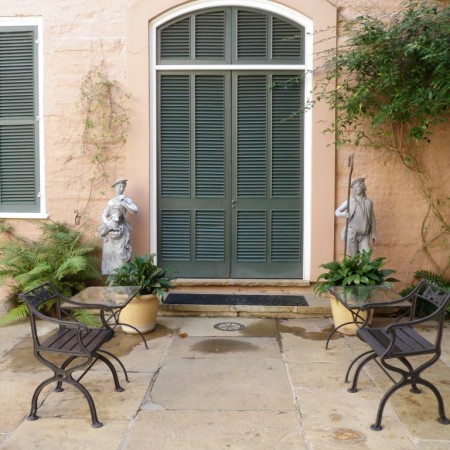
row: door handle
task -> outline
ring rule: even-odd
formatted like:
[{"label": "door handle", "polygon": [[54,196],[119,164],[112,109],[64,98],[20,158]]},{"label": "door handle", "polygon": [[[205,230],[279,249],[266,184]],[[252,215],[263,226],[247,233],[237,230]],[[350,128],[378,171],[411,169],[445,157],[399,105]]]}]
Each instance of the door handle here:
[{"label": "door handle", "polygon": [[235,207],[238,201],[237,199],[233,199],[231,203],[232,203],[232,207]]}]

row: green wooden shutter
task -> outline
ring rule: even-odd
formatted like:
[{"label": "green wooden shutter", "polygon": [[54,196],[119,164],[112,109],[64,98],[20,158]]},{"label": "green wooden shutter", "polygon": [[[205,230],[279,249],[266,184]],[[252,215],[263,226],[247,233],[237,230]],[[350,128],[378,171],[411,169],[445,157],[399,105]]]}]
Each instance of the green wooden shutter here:
[{"label": "green wooden shutter", "polygon": [[195,58],[198,60],[225,60],[226,49],[225,46],[225,21],[226,15],[225,10],[221,10],[198,14],[195,17]]},{"label": "green wooden shutter", "polygon": [[260,60],[265,60],[268,56],[268,35],[267,31],[268,23],[268,18],[267,14],[243,10],[237,10],[237,59]]},{"label": "green wooden shutter", "polygon": [[271,82],[276,86],[272,91],[272,118],[271,122],[272,136],[272,196],[277,197],[298,197],[301,192],[302,183],[303,125],[303,115],[298,112],[303,100],[303,92],[302,79],[298,82],[291,82],[295,74],[289,75],[274,75]]},{"label": "green wooden shutter", "polygon": [[161,193],[163,197],[190,198],[191,168],[190,157],[190,75],[173,75],[171,76],[162,76],[160,84],[160,95],[161,99],[159,112],[160,120],[160,159],[161,181]]},{"label": "green wooden shutter", "polygon": [[38,196],[39,191],[38,160],[38,126],[37,117],[38,113],[37,72],[37,31],[35,27],[6,27],[0,30],[0,212],[40,212],[40,204]]},{"label": "green wooden shutter", "polygon": [[182,19],[178,19],[158,31],[159,39],[159,58],[162,60],[166,59],[167,60],[189,60],[191,56],[190,45],[190,18],[189,17]]},{"label": "green wooden shutter", "polygon": [[305,59],[304,56],[304,45],[305,31],[303,27],[299,27],[284,20],[282,20],[276,17],[273,17],[272,28],[272,58],[275,59],[287,60],[298,59],[296,63],[304,63]]},{"label": "green wooden shutter", "polygon": [[[235,117],[234,166],[233,246],[232,276],[237,278],[245,276],[279,278],[294,277],[298,278],[301,274],[302,256],[302,217],[303,203],[302,199],[303,169],[302,159],[303,151],[303,116],[297,113],[303,98],[303,83],[290,83],[296,74],[235,72],[233,79],[234,86]],[[273,89],[269,88],[273,85],[277,86]]]},{"label": "green wooden shutter", "polygon": [[237,149],[237,197],[252,197],[265,198],[267,193],[267,165],[268,161],[267,148],[267,98],[268,94],[267,75],[237,76]]},{"label": "green wooden shutter", "polygon": [[226,126],[228,120],[226,116],[226,99],[229,95],[229,82],[223,74],[210,74],[192,73],[188,75],[164,73],[159,76],[160,101],[159,114],[159,138],[160,156],[159,167],[160,189],[159,204],[160,218],[158,250],[162,263],[176,270],[181,269],[184,276],[205,276],[206,270],[209,276],[228,276],[230,268],[226,265],[228,243],[226,242],[227,210],[226,198],[229,184],[228,180],[229,172],[225,166],[227,146]]}]

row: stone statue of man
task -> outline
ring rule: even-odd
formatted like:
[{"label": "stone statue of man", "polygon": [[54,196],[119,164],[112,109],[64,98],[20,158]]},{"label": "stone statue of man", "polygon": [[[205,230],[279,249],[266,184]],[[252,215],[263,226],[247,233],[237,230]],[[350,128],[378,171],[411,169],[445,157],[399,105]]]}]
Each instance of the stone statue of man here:
[{"label": "stone statue of man", "polygon": [[110,186],[115,188],[115,196],[109,200],[107,205],[103,212],[102,217],[103,224],[99,227],[98,232],[103,239],[102,270],[102,275],[107,275],[114,271],[124,263],[129,261],[131,256],[131,226],[126,218],[126,213],[137,214],[138,208],[129,197],[124,196],[124,192],[127,182],[125,179],[118,179]]},{"label": "stone statue of man", "polygon": [[[369,252],[371,242],[376,243],[376,222],[373,204],[372,200],[366,196],[365,178],[356,178],[351,184],[352,190],[349,201],[344,201],[335,211],[336,216],[342,218],[348,218],[347,243],[348,255],[353,256],[364,251]],[[340,238],[345,241],[345,228]]]}]

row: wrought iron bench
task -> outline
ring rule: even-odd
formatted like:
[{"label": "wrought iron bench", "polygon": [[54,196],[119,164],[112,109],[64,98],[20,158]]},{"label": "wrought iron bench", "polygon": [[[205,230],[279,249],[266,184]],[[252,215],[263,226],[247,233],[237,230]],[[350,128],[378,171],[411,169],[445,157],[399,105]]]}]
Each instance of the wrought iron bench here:
[{"label": "wrought iron bench", "polygon": [[[347,390],[352,393],[357,392],[358,379],[362,369],[366,363],[372,360],[379,361],[379,365],[391,378],[395,384],[386,391],[379,404],[375,424],[371,425],[371,430],[382,430],[382,417],[384,408],[390,396],[405,385],[412,385],[411,392],[417,394],[421,392],[416,385],[420,384],[429,388],[434,394],[438,402],[439,422],[443,424],[450,424],[449,420],[446,416],[442,397],[438,389],[429,381],[422,378],[421,374],[438,360],[441,354],[441,345],[446,308],[450,300],[450,293],[437,286],[423,280],[405,299],[411,300],[411,308],[408,320],[404,322],[391,324],[384,328],[360,328],[357,332],[358,337],[370,346],[371,350],[364,352],[352,361],[345,376],[347,382],[352,368],[363,357],[355,371],[352,386]],[[434,334],[431,340],[424,337],[417,325],[422,325],[431,321],[433,325]],[[416,314],[421,302],[425,302],[435,308],[428,316],[418,318]],[[390,375],[389,371],[400,374],[401,378],[397,383]],[[430,355],[425,362],[412,358],[422,355]],[[393,360],[399,361],[402,365],[401,367],[392,364]]]},{"label": "wrought iron bench", "polygon": [[[31,410],[28,416],[28,420],[35,420],[39,418],[36,414],[38,408],[37,404],[39,395],[45,386],[51,383],[56,383],[55,391],[59,392],[63,391],[62,384],[67,383],[75,387],[83,394],[87,401],[90,409],[93,427],[98,428],[103,425],[98,419],[95,405],[92,397],[87,388],[79,382],[98,360],[103,361],[109,368],[112,374],[116,392],[120,392],[124,390],[120,385],[116,369],[106,355],[118,362],[126,374],[124,366],[116,356],[100,348],[114,336],[114,331],[105,324],[98,328],[88,327],[76,321],[67,309],[61,307],[62,304],[82,306],[66,298],[59,293],[52,283],[48,282],[18,296],[28,305],[35,356],[42,363],[53,371],[53,376],[44,380],[35,390],[31,403]],[[49,335],[47,327],[42,326],[49,323],[57,325]],[[81,375],[74,379],[74,372],[82,370]],[[43,308],[51,303],[52,308]]]}]

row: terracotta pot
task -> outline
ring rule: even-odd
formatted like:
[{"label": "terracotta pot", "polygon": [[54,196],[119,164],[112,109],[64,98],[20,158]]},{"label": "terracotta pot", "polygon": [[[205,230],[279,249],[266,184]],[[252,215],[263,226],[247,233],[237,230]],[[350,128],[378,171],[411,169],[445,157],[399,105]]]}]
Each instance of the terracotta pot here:
[{"label": "terracotta pot", "polygon": [[[159,308],[159,301],[156,295],[151,294],[149,295],[142,295],[135,298],[121,311],[119,321],[124,324],[128,324],[138,329],[142,333],[147,333],[151,331],[155,328],[156,320]],[[122,324],[122,330],[127,333],[132,334],[137,334],[137,331],[132,328]]]},{"label": "terracotta pot", "polygon": [[[354,321],[352,314],[342,303],[337,300],[334,296],[330,295],[330,302],[333,318],[335,328],[345,323]],[[342,334],[349,335],[356,335],[358,327],[355,323],[351,323],[340,328],[336,331]],[[367,311],[360,311],[359,315],[362,320],[366,320],[368,313]]]}]

